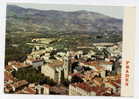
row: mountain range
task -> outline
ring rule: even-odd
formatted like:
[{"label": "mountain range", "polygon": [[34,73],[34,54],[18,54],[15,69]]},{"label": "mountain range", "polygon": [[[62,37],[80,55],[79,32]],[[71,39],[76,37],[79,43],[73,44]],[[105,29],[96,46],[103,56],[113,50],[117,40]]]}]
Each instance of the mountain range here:
[{"label": "mountain range", "polygon": [[122,30],[122,19],[118,19],[111,17],[98,13],[85,10],[75,11],[67,11],[49,10],[41,10],[28,8],[24,8],[14,5],[8,5],[7,8],[7,31],[15,31],[20,30],[20,31],[39,32],[44,33],[53,32],[57,32],[72,33],[76,32],[81,33],[106,33],[116,33],[121,34]]}]

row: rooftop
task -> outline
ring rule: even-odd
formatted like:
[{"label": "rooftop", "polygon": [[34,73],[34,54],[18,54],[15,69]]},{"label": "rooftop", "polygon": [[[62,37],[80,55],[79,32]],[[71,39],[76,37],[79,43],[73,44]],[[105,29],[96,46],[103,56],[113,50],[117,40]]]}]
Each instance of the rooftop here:
[{"label": "rooftop", "polygon": [[[12,66],[13,68],[13,66],[17,68],[30,67],[32,65],[25,64],[20,62],[14,61],[10,62],[8,62],[8,65]],[[10,68],[12,67],[7,67]]]},{"label": "rooftop", "polygon": [[50,88],[50,86],[46,84],[42,85],[46,88]]},{"label": "rooftop", "polygon": [[84,62],[85,65],[98,66],[104,64],[109,65],[110,64],[114,64],[112,62],[104,61],[91,61],[87,62]]},{"label": "rooftop", "polygon": [[11,81],[9,80],[14,81],[15,79],[11,73],[6,71],[4,73],[4,81]]},{"label": "rooftop", "polygon": [[81,88],[82,89],[88,92],[92,92],[92,91],[96,92],[101,88],[99,87],[94,87],[93,85],[93,87],[86,83],[82,82],[83,83],[73,83],[72,86]]},{"label": "rooftop", "polygon": [[73,77],[74,76],[82,77],[81,78],[85,76],[80,73],[73,73],[68,75]]},{"label": "rooftop", "polygon": [[6,71],[12,71],[14,68],[13,69],[12,65],[6,65],[5,67]]},{"label": "rooftop", "polygon": [[116,81],[111,81],[109,82],[105,82],[109,84],[110,84],[115,87],[118,88],[120,88],[120,84],[115,82]]},{"label": "rooftop", "polygon": [[34,63],[37,62],[43,61],[44,60],[40,59],[28,58],[27,60],[34,62]]},{"label": "rooftop", "polygon": [[58,67],[62,67],[64,64],[64,62],[59,60],[55,60],[50,63],[48,63],[48,66],[55,68]]},{"label": "rooftop", "polygon": [[36,94],[36,90],[32,88],[26,87],[25,87],[23,91],[25,94]]},{"label": "rooftop", "polygon": [[13,87],[17,88],[28,84],[29,83],[25,80],[21,80],[13,84]]},{"label": "rooftop", "polygon": [[93,43],[93,45],[98,46],[111,46],[115,44],[113,43]]}]

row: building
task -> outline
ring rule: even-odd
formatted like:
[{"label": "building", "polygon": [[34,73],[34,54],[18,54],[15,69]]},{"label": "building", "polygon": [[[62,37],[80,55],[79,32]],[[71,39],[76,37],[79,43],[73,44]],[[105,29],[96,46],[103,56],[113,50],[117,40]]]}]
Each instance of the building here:
[{"label": "building", "polygon": [[36,93],[39,94],[44,94],[49,95],[49,90],[50,86],[46,84],[42,85],[37,85],[35,89],[36,89]]},{"label": "building", "polygon": [[108,71],[112,71],[113,63],[112,62],[104,61],[88,61],[90,62],[86,62],[82,63],[82,65],[87,66],[93,69],[94,70],[98,67],[104,68],[103,69]]},{"label": "building", "polygon": [[14,78],[11,72],[5,71],[4,74],[4,80],[5,84],[9,84],[14,82],[15,80],[16,82],[16,78]]},{"label": "building", "polygon": [[22,89],[15,92],[17,94],[37,94],[37,91],[35,87],[35,83],[32,83]]},{"label": "building", "polygon": [[112,94],[112,89],[110,88],[101,87],[97,86],[90,86],[89,84],[85,83],[72,83],[74,84],[70,84],[69,87],[69,95],[74,96],[106,96],[104,95],[108,94],[112,95],[113,93]]},{"label": "building", "polygon": [[11,72],[15,70],[14,69],[12,65],[6,65],[5,67],[5,71]]},{"label": "building", "polygon": [[27,59],[25,63],[33,66],[33,68],[37,69],[41,67],[43,65],[44,61],[41,59]]},{"label": "building", "polygon": [[50,54],[51,53],[46,53],[41,57],[44,61],[45,62],[49,62]]},{"label": "building", "polygon": [[84,83],[73,83],[75,84],[70,84],[69,87],[69,95],[74,96],[95,96],[96,94],[95,90],[94,92],[93,90],[88,84]]},{"label": "building", "polygon": [[102,95],[107,93],[111,93],[110,89],[109,91],[110,88],[106,88],[97,86],[91,86],[88,84],[83,82],[81,83],[74,83],[69,85],[69,95],[74,96],[95,96],[99,94],[100,95],[101,94]]},{"label": "building", "polygon": [[114,45],[114,43],[93,43],[94,46],[106,46],[110,47]]},{"label": "building", "polygon": [[36,60],[32,62],[33,68],[38,69],[40,67],[41,69],[41,65],[42,66],[44,61],[42,60]]},{"label": "building", "polygon": [[5,84],[4,89],[5,92],[8,93],[13,93],[18,91],[21,90],[27,86],[28,86],[28,82],[25,80],[21,80],[13,83],[7,84]]},{"label": "building", "polygon": [[106,75],[106,67],[103,66],[101,62],[93,61],[89,61],[91,62],[84,62],[79,64],[82,66],[88,67],[95,71],[99,72],[100,75],[103,79]]},{"label": "building", "polygon": [[[17,70],[24,68],[28,68],[32,66],[29,64],[27,64],[15,61],[11,61],[7,63],[9,64],[8,65],[9,69],[14,69],[14,70],[19,71]],[[13,71],[13,70],[12,70],[12,71]]]},{"label": "building", "polygon": [[118,83],[115,81],[111,82],[113,81],[108,81],[110,82],[105,82],[105,87],[107,88],[111,88],[114,94],[115,93],[119,93],[120,95],[120,85],[121,87],[120,83]]},{"label": "building", "polygon": [[52,61],[50,62],[52,63],[47,63],[43,65],[41,69],[41,73],[45,74],[44,75],[49,77],[55,81],[59,83],[63,80],[66,79],[68,79],[68,64],[67,60],[62,61],[58,60],[54,60]]},{"label": "building", "polygon": [[34,88],[26,87],[22,90],[20,90],[14,93],[18,94],[36,94],[36,90]]}]

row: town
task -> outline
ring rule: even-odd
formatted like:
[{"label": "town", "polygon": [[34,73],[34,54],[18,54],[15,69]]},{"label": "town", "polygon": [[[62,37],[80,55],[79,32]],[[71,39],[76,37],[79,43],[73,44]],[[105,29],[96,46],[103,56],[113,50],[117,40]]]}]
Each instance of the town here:
[{"label": "town", "polygon": [[[61,95],[80,96],[120,96],[121,82],[121,75],[122,53],[122,42],[110,43],[93,43],[93,46],[90,47],[86,46],[78,46],[75,50],[69,49],[59,50],[55,48],[48,46],[52,41],[50,39],[48,42],[47,38],[34,38],[36,39],[32,39],[31,43],[28,43],[28,45],[33,46],[32,51],[31,53],[27,55],[26,59],[22,62],[16,61],[9,61],[7,65],[5,67],[4,76],[5,74],[4,81],[4,89],[5,93],[29,94]],[[47,44],[46,42],[47,39]],[[24,78],[29,78],[27,79]]]}]

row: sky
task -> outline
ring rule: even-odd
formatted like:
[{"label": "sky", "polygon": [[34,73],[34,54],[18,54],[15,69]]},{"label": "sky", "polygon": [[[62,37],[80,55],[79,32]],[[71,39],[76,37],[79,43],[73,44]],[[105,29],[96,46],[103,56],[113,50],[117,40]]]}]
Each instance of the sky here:
[{"label": "sky", "polygon": [[120,19],[124,18],[123,17],[124,8],[119,6],[96,6],[92,5],[94,6],[90,5],[71,5],[55,4],[37,4],[21,3],[12,3],[12,5],[16,5],[24,8],[31,8],[43,10],[57,10],[68,11],[72,11],[85,10],[99,13],[112,17]]}]

